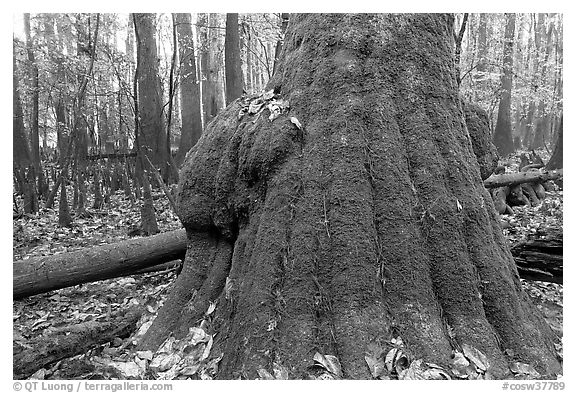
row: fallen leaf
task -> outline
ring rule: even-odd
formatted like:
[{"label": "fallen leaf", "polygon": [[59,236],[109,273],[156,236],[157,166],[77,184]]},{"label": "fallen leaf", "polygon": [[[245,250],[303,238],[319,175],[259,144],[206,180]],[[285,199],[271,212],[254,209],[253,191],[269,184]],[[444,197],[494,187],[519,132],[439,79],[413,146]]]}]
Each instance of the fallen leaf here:
[{"label": "fallen leaf", "polygon": [[261,379],[266,380],[273,380],[275,379],[274,376],[264,369],[262,368],[260,369],[258,369],[257,372]]},{"label": "fallen leaf", "polygon": [[379,378],[385,373],[386,367],[385,363],[382,361],[381,357],[376,358],[376,357],[369,356],[365,356],[365,360],[373,377],[373,378],[377,379]]},{"label": "fallen leaf", "polygon": [[408,368],[402,371],[399,375],[399,380],[420,380],[425,379],[424,376],[423,359],[419,359],[413,361]]},{"label": "fallen leaf", "polygon": [[142,359],[149,360],[149,361],[153,359],[153,355],[152,351],[148,350],[146,351],[137,351],[136,354],[138,358]]},{"label": "fallen leaf", "polygon": [[532,377],[537,378],[541,376],[534,368],[533,366],[528,364],[518,362],[514,362],[510,365],[510,369],[514,374],[521,375],[528,375]]},{"label": "fallen leaf", "polygon": [[198,343],[205,342],[209,341],[210,336],[206,334],[204,330],[198,327],[190,327],[188,336],[191,336],[189,340],[189,342],[193,345],[197,345]]},{"label": "fallen leaf", "polygon": [[313,360],[317,363],[333,374],[339,377],[343,377],[342,376],[341,366],[339,360],[335,356],[331,355],[323,355],[317,352],[315,353]]},{"label": "fallen leaf", "polygon": [[473,347],[468,344],[464,343],[462,346],[463,351],[466,358],[473,362],[479,370],[484,372],[488,369],[490,365],[488,360],[484,354],[480,351]]},{"label": "fallen leaf", "polygon": [[273,366],[274,376],[276,380],[288,380],[288,369],[284,366],[274,361]]},{"label": "fallen leaf", "polygon": [[216,306],[217,302],[210,302],[210,304],[205,314],[207,316],[213,313],[216,308]]},{"label": "fallen leaf", "polygon": [[297,129],[301,130],[302,128],[302,126],[298,119],[295,117],[290,117],[290,121],[297,127]]},{"label": "fallen leaf", "polygon": [[159,353],[154,357],[149,366],[151,370],[159,372],[164,372],[170,369],[181,360],[181,356],[175,353],[171,354],[167,353]]},{"label": "fallen leaf", "polygon": [[394,360],[399,349],[395,347],[390,350],[386,355],[385,360],[385,365],[389,372],[391,372],[394,367]]},{"label": "fallen leaf", "polygon": [[264,93],[263,92],[262,98],[265,100],[269,100],[273,98],[274,96],[274,91],[273,89],[268,91]]}]

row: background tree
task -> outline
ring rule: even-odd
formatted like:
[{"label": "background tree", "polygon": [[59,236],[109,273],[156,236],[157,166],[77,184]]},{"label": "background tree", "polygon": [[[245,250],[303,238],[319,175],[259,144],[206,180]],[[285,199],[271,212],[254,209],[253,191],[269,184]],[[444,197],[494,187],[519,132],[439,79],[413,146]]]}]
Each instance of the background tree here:
[{"label": "background tree", "polygon": [[211,14],[202,16],[202,23],[206,26],[201,35],[205,40],[203,46],[203,51],[201,63],[201,67],[203,74],[202,99],[204,117],[204,125],[211,121],[224,106],[224,88],[222,75],[223,61],[222,55],[223,41],[223,35],[220,30],[221,24],[221,15],[212,13]]},{"label": "background tree", "polygon": [[[531,149],[536,149],[545,145],[546,134],[549,128],[550,121],[549,116],[546,112],[546,103],[544,99],[541,99],[538,105],[538,118],[535,129],[534,138],[529,145]],[[550,55],[552,47],[552,36],[553,26],[551,23],[547,29],[542,65],[541,70],[540,83],[545,82],[547,75],[547,65]]]},{"label": "background tree", "polygon": [[282,51],[284,35],[289,21],[289,13],[281,13],[280,32],[280,36],[276,43],[275,51],[274,54],[274,58],[273,73],[275,73],[278,61],[279,61],[281,52]]},{"label": "background tree", "polygon": [[192,30],[192,22],[190,14],[173,14],[178,34],[178,46],[180,62],[179,79],[180,96],[181,104],[180,109],[181,113],[182,125],[180,141],[178,152],[176,159],[177,163],[181,165],[187,152],[199,140],[202,130],[200,83],[197,77],[197,69],[195,57],[195,49]]},{"label": "background tree", "polygon": [[[134,13],[133,17],[136,41],[136,50],[138,61],[138,73],[137,78],[139,117],[139,153],[147,157],[160,172],[164,181],[168,183],[169,167],[168,157],[169,149],[166,138],[166,130],[162,113],[162,107],[163,103],[160,83],[155,34],[156,28],[155,14],[142,14]],[[148,165],[144,159],[144,166]]]},{"label": "background tree", "polygon": [[552,155],[549,161],[546,166],[546,169],[551,170],[556,169],[563,168],[563,116],[561,116],[560,121],[558,134],[558,138],[555,144],[555,147]]},{"label": "background tree", "polygon": [[282,63],[267,87],[282,92],[276,98],[290,101],[290,111],[271,122],[267,111],[260,117],[245,115],[239,122],[238,113],[248,102],[235,102],[210,124],[183,168],[178,196],[180,216],[188,234],[189,245],[182,272],[140,347],[154,349],[171,333],[182,338],[213,301],[219,300],[213,323],[219,332],[212,351],[224,355],[219,365],[219,378],[255,377],[276,362],[286,367],[291,378],[303,378],[314,353],[338,355],[345,378],[371,378],[365,362],[366,351],[375,351],[384,341],[401,336],[411,357],[450,365],[453,350],[467,343],[488,356],[490,374],[502,378],[508,371],[505,349],[512,349],[515,359],[534,364],[545,374],[560,371],[553,347],[554,336],[523,291],[491,199],[483,185],[464,122],[455,79],[453,17],[441,14],[391,15],[307,14],[291,16]]},{"label": "background tree", "polygon": [[[39,73],[35,58],[31,33],[30,22],[30,13],[24,13],[24,26],[26,38],[26,43],[27,55],[30,66],[31,82],[32,87],[31,108],[30,123],[31,157],[37,176],[42,173],[40,157],[39,142]],[[41,177],[38,184],[40,190],[43,188]]]},{"label": "background tree", "polygon": [[32,162],[30,155],[30,151],[25,129],[23,117],[24,118],[19,90],[19,86],[18,73],[16,67],[16,50],[14,50],[13,61],[13,172],[17,180],[17,186],[23,190],[27,171]]},{"label": "background tree", "polygon": [[498,118],[494,134],[494,143],[500,155],[505,156],[514,151],[514,147],[512,137],[512,127],[510,113],[513,72],[513,57],[515,22],[516,14],[506,14],[506,18],[507,22],[504,36],[503,59],[502,88],[498,113]]},{"label": "background tree", "polygon": [[234,100],[242,95],[243,88],[242,73],[240,54],[239,29],[238,20],[238,14],[228,13],[226,17],[225,56],[226,88],[226,104],[230,103]]}]

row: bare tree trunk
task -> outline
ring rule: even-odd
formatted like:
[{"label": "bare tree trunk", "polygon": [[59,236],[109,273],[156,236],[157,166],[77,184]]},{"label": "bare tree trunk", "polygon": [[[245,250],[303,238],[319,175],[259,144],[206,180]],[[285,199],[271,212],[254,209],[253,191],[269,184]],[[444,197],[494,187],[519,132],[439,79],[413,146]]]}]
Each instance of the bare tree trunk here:
[{"label": "bare tree trunk", "polygon": [[486,60],[487,54],[487,13],[481,13],[479,18],[478,43],[478,55],[476,71],[480,72],[486,72],[487,68]]},{"label": "bare tree trunk", "polygon": [[276,72],[277,64],[280,58],[280,55],[282,51],[284,39],[284,37],[289,20],[289,13],[282,13],[281,16],[281,23],[280,30],[281,38],[277,41],[274,54],[273,73],[273,74]]},{"label": "bare tree trunk", "polygon": [[205,126],[211,121],[224,106],[224,96],[223,92],[224,88],[221,76],[222,51],[221,34],[219,30],[220,24],[220,19],[219,14],[210,13],[208,18],[207,47],[205,53],[205,57],[203,61],[205,76],[206,80],[202,92],[203,100],[204,122]]},{"label": "bare tree trunk", "polygon": [[503,72],[501,78],[502,83],[501,94],[498,113],[498,117],[494,134],[494,143],[498,151],[501,156],[506,156],[514,151],[514,146],[512,138],[512,128],[510,115],[511,107],[512,77],[513,78],[513,55],[515,23],[516,14],[506,14],[507,21],[504,36],[504,47]]},{"label": "bare tree trunk", "polygon": [[549,161],[546,165],[546,170],[552,170],[556,169],[563,168],[563,116],[561,116],[560,121],[558,136],[555,146],[554,151]]},{"label": "bare tree trunk", "polygon": [[176,162],[181,165],[187,152],[195,145],[201,135],[202,131],[200,83],[196,73],[197,71],[195,56],[195,50],[192,29],[191,14],[173,14],[178,34],[178,42],[180,62],[180,70],[179,74],[180,86],[180,90],[182,127],[181,136]]},{"label": "bare tree trunk", "polygon": [[13,169],[15,174],[22,173],[21,182],[20,186],[23,188],[24,172],[32,162],[24,124],[22,106],[19,91],[19,79],[16,64],[16,52],[14,48],[13,61]]},{"label": "bare tree trunk", "polygon": [[[538,118],[534,135],[530,149],[536,149],[545,146],[549,128],[549,117],[546,112],[546,108],[544,100],[540,100],[538,107]],[[553,25],[550,23],[546,36],[545,52],[542,63],[540,82],[541,84],[545,84],[548,69],[547,64],[552,48],[552,37]]]},{"label": "bare tree trunk", "polygon": [[239,30],[238,21],[238,14],[232,13],[227,13],[226,18],[225,55],[226,90],[226,105],[230,104],[234,100],[242,95],[243,87],[241,62],[240,53]]},{"label": "bare tree trunk", "polygon": [[162,113],[162,96],[160,83],[155,34],[156,28],[156,14],[133,14],[137,47],[138,67],[137,83],[139,104],[139,135],[140,153],[147,155],[154,165],[160,172],[164,181],[168,183],[169,171],[168,148],[166,138],[166,130]]},{"label": "bare tree trunk", "polygon": [[[534,55],[532,59],[533,65],[531,89],[533,97],[536,97],[539,89],[538,76],[539,76],[540,62],[541,57],[540,52],[542,38],[544,26],[544,14],[540,13],[536,19],[535,15],[532,15],[532,21],[534,36],[533,40],[534,46]],[[528,148],[532,145],[536,128],[536,122],[534,121],[536,109],[536,99],[532,97],[530,100],[525,130],[523,132],[523,145]],[[529,56],[530,52],[531,48],[529,48]]]},{"label": "bare tree trunk", "polygon": [[32,103],[30,122],[31,158],[37,175],[42,172],[41,166],[39,146],[39,82],[38,67],[36,63],[30,29],[30,13],[24,13],[24,20],[26,39],[26,43],[28,60],[30,64],[32,84],[32,95],[31,99]]}]

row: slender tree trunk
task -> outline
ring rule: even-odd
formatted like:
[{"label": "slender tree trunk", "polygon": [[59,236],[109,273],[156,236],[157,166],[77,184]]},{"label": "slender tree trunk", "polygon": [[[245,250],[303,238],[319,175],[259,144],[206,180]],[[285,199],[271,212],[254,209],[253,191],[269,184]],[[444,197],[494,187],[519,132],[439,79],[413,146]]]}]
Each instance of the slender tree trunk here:
[{"label": "slender tree trunk", "polygon": [[27,168],[32,162],[30,155],[29,145],[26,137],[26,133],[24,123],[24,118],[19,90],[19,79],[16,67],[16,56],[14,50],[13,61],[13,150],[14,168]]},{"label": "slender tree trunk", "polygon": [[462,45],[462,41],[465,33],[469,15],[468,13],[464,13],[462,21],[458,33],[455,37],[455,44],[456,48],[455,63],[457,75],[457,82],[459,86],[461,82],[461,74],[460,65]]},{"label": "slender tree trunk", "polygon": [[523,289],[489,194],[483,185],[460,105],[454,67],[453,16],[443,14],[304,14],[291,17],[283,59],[266,89],[281,90],[282,99],[290,101],[290,109],[271,122],[267,116],[237,115],[249,102],[235,101],[210,124],[195,152],[184,164],[178,195],[179,213],[189,239],[184,267],[159,314],[139,345],[154,350],[170,335],[179,341],[202,319],[211,302],[217,301],[209,333],[217,332],[210,359],[219,359],[217,379],[254,378],[282,366],[291,378],[309,378],[315,353],[337,357],[344,378],[371,379],[367,358],[376,359],[390,350],[389,339],[401,337],[409,361],[422,359],[451,369],[454,352],[471,345],[487,357],[489,375],[500,379],[509,375],[508,360],[533,364],[541,373],[552,376],[560,371],[553,344],[556,338]]},{"label": "slender tree trunk", "polygon": [[498,117],[494,134],[494,143],[498,151],[501,156],[506,156],[514,151],[514,147],[512,137],[512,130],[510,114],[511,108],[512,78],[513,79],[513,55],[515,24],[516,14],[506,14],[507,21],[504,36],[504,49],[503,70],[501,80],[502,91],[499,104]]},{"label": "slender tree trunk", "polygon": [[546,166],[546,169],[551,170],[556,169],[563,168],[563,115],[561,115],[558,133],[558,137],[555,146],[554,151],[549,161]]},{"label": "slender tree trunk", "polygon": [[[527,126],[523,133],[524,134],[523,141],[523,145],[528,148],[532,145],[536,128],[535,116],[537,107],[536,104],[536,97],[538,93],[539,87],[538,79],[540,66],[540,58],[541,60],[540,49],[544,26],[544,14],[538,14],[538,18],[536,19],[535,15],[532,15],[532,21],[533,31],[534,55],[532,59],[533,64],[532,67],[532,77],[531,86],[532,96],[530,100],[527,118]],[[532,50],[529,47],[529,56]]]},{"label": "slender tree trunk", "polygon": [[[538,105],[538,119],[536,123],[536,127],[533,140],[531,145],[531,149],[536,149],[545,146],[548,135],[549,123],[549,117],[547,112],[546,114],[546,106],[545,101],[541,99]],[[548,66],[547,68],[548,59],[549,59],[552,47],[552,37],[553,25],[550,23],[546,36],[545,52],[542,61],[540,83],[544,85],[546,84]]]},{"label": "slender tree trunk", "polygon": [[226,18],[225,55],[226,92],[226,105],[230,104],[234,100],[242,95],[243,87],[239,37],[238,14],[236,13],[227,13]]},{"label": "slender tree trunk", "polygon": [[38,67],[36,63],[33,47],[30,25],[30,13],[24,13],[24,21],[26,40],[27,54],[30,65],[31,73],[31,79],[32,95],[31,99],[32,103],[31,107],[30,126],[31,157],[36,173],[37,174],[41,173],[41,166],[39,144],[39,82]]},{"label": "slender tree trunk", "polygon": [[289,20],[289,13],[282,13],[281,16],[280,35],[280,39],[277,41],[274,54],[273,74],[276,72],[277,64],[280,58],[280,55],[283,47],[284,37]]},{"label": "slender tree trunk", "polygon": [[195,50],[192,29],[191,14],[173,14],[177,29],[180,64],[179,81],[180,79],[180,89],[182,129],[178,153],[176,157],[176,162],[181,165],[187,152],[195,145],[201,135],[202,131],[200,83],[196,73],[197,71],[195,56]]},{"label": "slender tree trunk", "polygon": [[16,67],[16,51],[14,47],[13,54],[13,171],[18,183],[18,189],[24,194],[26,187],[27,179],[26,170],[32,165],[32,161],[24,124],[24,118],[19,90],[19,80],[18,71]]},{"label": "slender tree trunk", "polygon": [[220,24],[220,19],[219,14],[210,13],[208,18],[207,45],[205,56],[203,60],[203,66],[205,63],[205,74],[206,80],[202,92],[204,109],[204,125],[208,124],[224,106],[223,82],[221,78],[222,49],[221,40],[221,34],[219,30]]},{"label": "slender tree trunk", "polygon": [[478,53],[477,66],[476,68],[477,72],[486,72],[487,68],[486,62],[487,58],[487,13],[481,13],[479,19],[478,42]]},{"label": "slender tree trunk", "polygon": [[208,78],[208,14],[200,13],[202,14],[197,14],[197,34],[198,40],[199,62],[198,73],[200,81],[201,93],[201,108],[203,129],[205,129],[208,122],[206,115],[207,110],[208,96],[207,92],[209,83]]},{"label": "slender tree trunk", "polygon": [[247,21],[244,26],[245,28],[245,33],[246,37],[245,41],[246,47],[246,88],[249,94],[254,94],[253,79],[253,71],[252,73],[253,65],[253,57],[251,45],[252,45],[252,40],[250,28]]},{"label": "slender tree trunk", "polygon": [[166,138],[166,131],[162,114],[162,96],[160,83],[155,34],[156,28],[156,14],[133,14],[134,23],[137,46],[138,68],[137,83],[139,104],[139,133],[140,153],[147,155],[153,164],[160,172],[164,181],[168,182],[169,170],[168,150]]},{"label": "slender tree trunk", "polygon": [[66,186],[67,180],[67,174],[65,170],[61,175],[62,180],[60,184],[61,189],[60,192],[60,197],[58,209],[58,225],[62,227],[70,227],[72,223],[72,219],[68,203]]}]

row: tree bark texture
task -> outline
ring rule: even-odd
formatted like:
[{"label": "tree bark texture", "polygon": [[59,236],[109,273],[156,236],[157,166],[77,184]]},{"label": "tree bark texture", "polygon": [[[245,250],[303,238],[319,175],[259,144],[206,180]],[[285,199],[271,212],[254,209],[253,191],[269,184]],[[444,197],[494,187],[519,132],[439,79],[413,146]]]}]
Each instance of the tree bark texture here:
[{"label": "tree bark texture", "polygon": [[506,27],[504,35],[503,64],[503,69],[501,79],[501,95],[499,105],[497,122],[494,133],[494,143],[498,151],[501,156],[506,156],[514,151],[514,147],[512,137],[512,129],[510,113],[511,105],[511,98],[513,74],[513,52],[514,42],[515,22],[516,14],[506,14]]},{"label": "tree bark texture", "polygon": [[513,349],[516,358],[535,365],[544,375],[560,372],[553,345],[554,335],[522,289],[517,270],[500,227],[490,195],[483,185],[458,98],[453,53],[453,16],[441,14],[338,14],[334,15],[308,14],[292,16],[286,35],[284,57],[268,86],[290,102],[290,111],[270,122],[268,108],[259,115],[237,116],[250,99],[236,101],[211,123],[188,157],[182,171],[178,195],[179,213],[190,241],[181,275],[139,347],[154,349],[171,333],[177,338],[185,337],[189,327],[200,319],[211,301],[219,300],[213,323],[218,334],[211,354],[223,354],[217,378],[257,378],[259,368],[269,369],[274,362],[287,367],[290,378],[306,378],[315,352],[337,356],[345,378],[371,379],[365,360],[366,350],[400,335],[412,360],[422,358],[444,365],[450,364],[453,349],[467,343],[488,356],[492,376],[502,379],[509,373],[504,349]]},{"label": "tree bark texture", "polygon": [[120,276],[127,272],[131,272],[177,259],[183,258],[186,247],[186,235],[184,230],[178,230],[144,238],[126,240],[122,242],[94,247],[77,251],[49,256],[31,258],[13,263],[13,298],[17,299],[66,287]]},{"label": "tree bark texture", "polygon": [[241,62],[238,17],[238,13],[227,13],[226,18],[225,55],[226,95],[226,103],[227,105],[242,95],[243,87]]},{"label": "tree bark texture", "polygon": [[178,37],[178,46],[180,62],[180,74],[179,72],[181,105],[180,107],[182,122],[181,136],[176,162],[181,165],[187,152],[194,146],[200,137],[202,132],[201,104],[200,83],[197,76],[197,72],[194,43],[192,29],[192,23],[190,14],[179,13],[174,15]]}]

